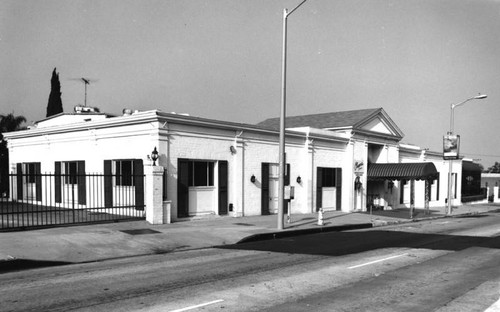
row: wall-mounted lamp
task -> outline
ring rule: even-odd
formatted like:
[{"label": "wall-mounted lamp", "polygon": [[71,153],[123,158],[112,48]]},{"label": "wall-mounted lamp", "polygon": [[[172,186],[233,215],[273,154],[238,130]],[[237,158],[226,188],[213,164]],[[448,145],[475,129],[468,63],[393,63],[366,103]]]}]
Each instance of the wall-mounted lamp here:
[{"label": "wall-mounted lamp", "polygon": [[250,179],[251,182],[254,183],[255,183],[256,179],[255,175],[252,174],[251,178]]},{"label": "wall-mounted lamp", "polygon": [[296,180],[297,183],[300,184],[301,184],[302,181],[300,176],[298,176]]},{"label": "wall-mounted lamp", "polygon": [[230,150],[231,154],[234,154],[232,155],[236,154],[237,151],[235,147],[234,146],[230,146]]},{"label": "wall-mounted lamp", "polygon": [[153,164],[151,165],[156,166],[156,161],[158,158],[158,152],[155,146],[154,149],[151,154],[151,158],[153,162]]}]

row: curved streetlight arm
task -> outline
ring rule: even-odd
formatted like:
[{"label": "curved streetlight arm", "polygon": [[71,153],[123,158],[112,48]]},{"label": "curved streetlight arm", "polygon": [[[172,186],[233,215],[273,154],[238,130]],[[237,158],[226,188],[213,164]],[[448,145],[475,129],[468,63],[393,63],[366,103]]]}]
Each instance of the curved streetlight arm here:
[{"label": "curved streetlight arm", "polygon": [[285,10],[286,14],[285,12],[285,18],[289,16],[290,15],[302,5],[308,0],[304,0],[294,8],[288,12],[286,11]]},{"label": "curved streetlight arm", "polygon": [[454,128],[454,110],[455,108],[464,104],[468,102],[469,101],[474,100],[483,99],[487,98],[487,95],[483,94],[479,94],[479,95],[469,98],[459,103],[453,104],[451,104],[450,125],[450,129],[449,134],[453,134]]}]

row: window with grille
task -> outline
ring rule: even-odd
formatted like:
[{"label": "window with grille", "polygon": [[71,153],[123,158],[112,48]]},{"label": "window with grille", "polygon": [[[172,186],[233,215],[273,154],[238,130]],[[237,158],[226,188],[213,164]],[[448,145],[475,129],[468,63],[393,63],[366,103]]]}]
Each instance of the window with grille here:
[{"label": "window with grille", "polygon": [[116,177],[115,182],[117,186],[135,186],[134,171],[133,160],[117,160],[113,162],[115,163],[115,164],[114,168]]},{"label": "window with grille", "polygon": [[189,164],[189,186],[214,186],[214,162],[198,161],[194,161]]},{"label": "window with grille", "polygon": [[75,185],[77,184],[78,166],[78,162],[74,161],[70,161],[72,162],[64,162],[63,172],[64,176],[64,183],[67,184],[71,185]]}]

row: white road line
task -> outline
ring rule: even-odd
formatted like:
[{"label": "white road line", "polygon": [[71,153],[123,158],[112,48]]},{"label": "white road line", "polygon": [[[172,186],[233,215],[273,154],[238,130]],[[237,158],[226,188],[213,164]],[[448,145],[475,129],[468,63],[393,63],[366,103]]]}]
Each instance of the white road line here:
[{"label": "white road line", "polygon": [[202,307],[213,304],[225,301],[221,299],[213,301],[210,302],[204,303],[201,304],[188,307],[171,311],[169,312],[181,312],[191,310]]},{"label": "white road line", "polygon": [[500,311],[500,299],[492,305],[487,309],[483,312],[495,312]]},{"label": "white road line", "polygon": [[408,255],[406,254],[400,254],[402,255],[398,255],[389,257],[382,259],[377,260],[362,264],[354,266],[349,267],[348,269],[353,269],[369,265],[380,262],[396,258]]}]

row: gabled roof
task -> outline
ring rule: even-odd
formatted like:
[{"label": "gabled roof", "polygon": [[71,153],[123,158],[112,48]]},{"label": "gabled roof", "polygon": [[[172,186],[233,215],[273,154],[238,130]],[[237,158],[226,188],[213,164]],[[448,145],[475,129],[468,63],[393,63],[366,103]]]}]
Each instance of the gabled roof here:
[{"label": "gabled roof", "polygon": [[[304,127],[307,126],[320,129],[333,128],[354,127],[380,111],[383,108],[377,108],[373,109],[367,109],[335,112],[287,117],[286,120],[286,128]],[[279,129],[280,122],[280,118],[271,118],[258,123],[259,126],[275,129]]]},{"label": "gabled roof", "polygon": [[[286,118],[286,128],[309,127],[328,130],[340,130],[351,129],[358,132],[373,133],[375,132],[400,138],[404,136],[402,132],[382,108],[374,108],[372,109],[366,109],[327,113],[296,116]],[[279,130],[280,118],[270,118],[256,125],[270,129]]]}]

